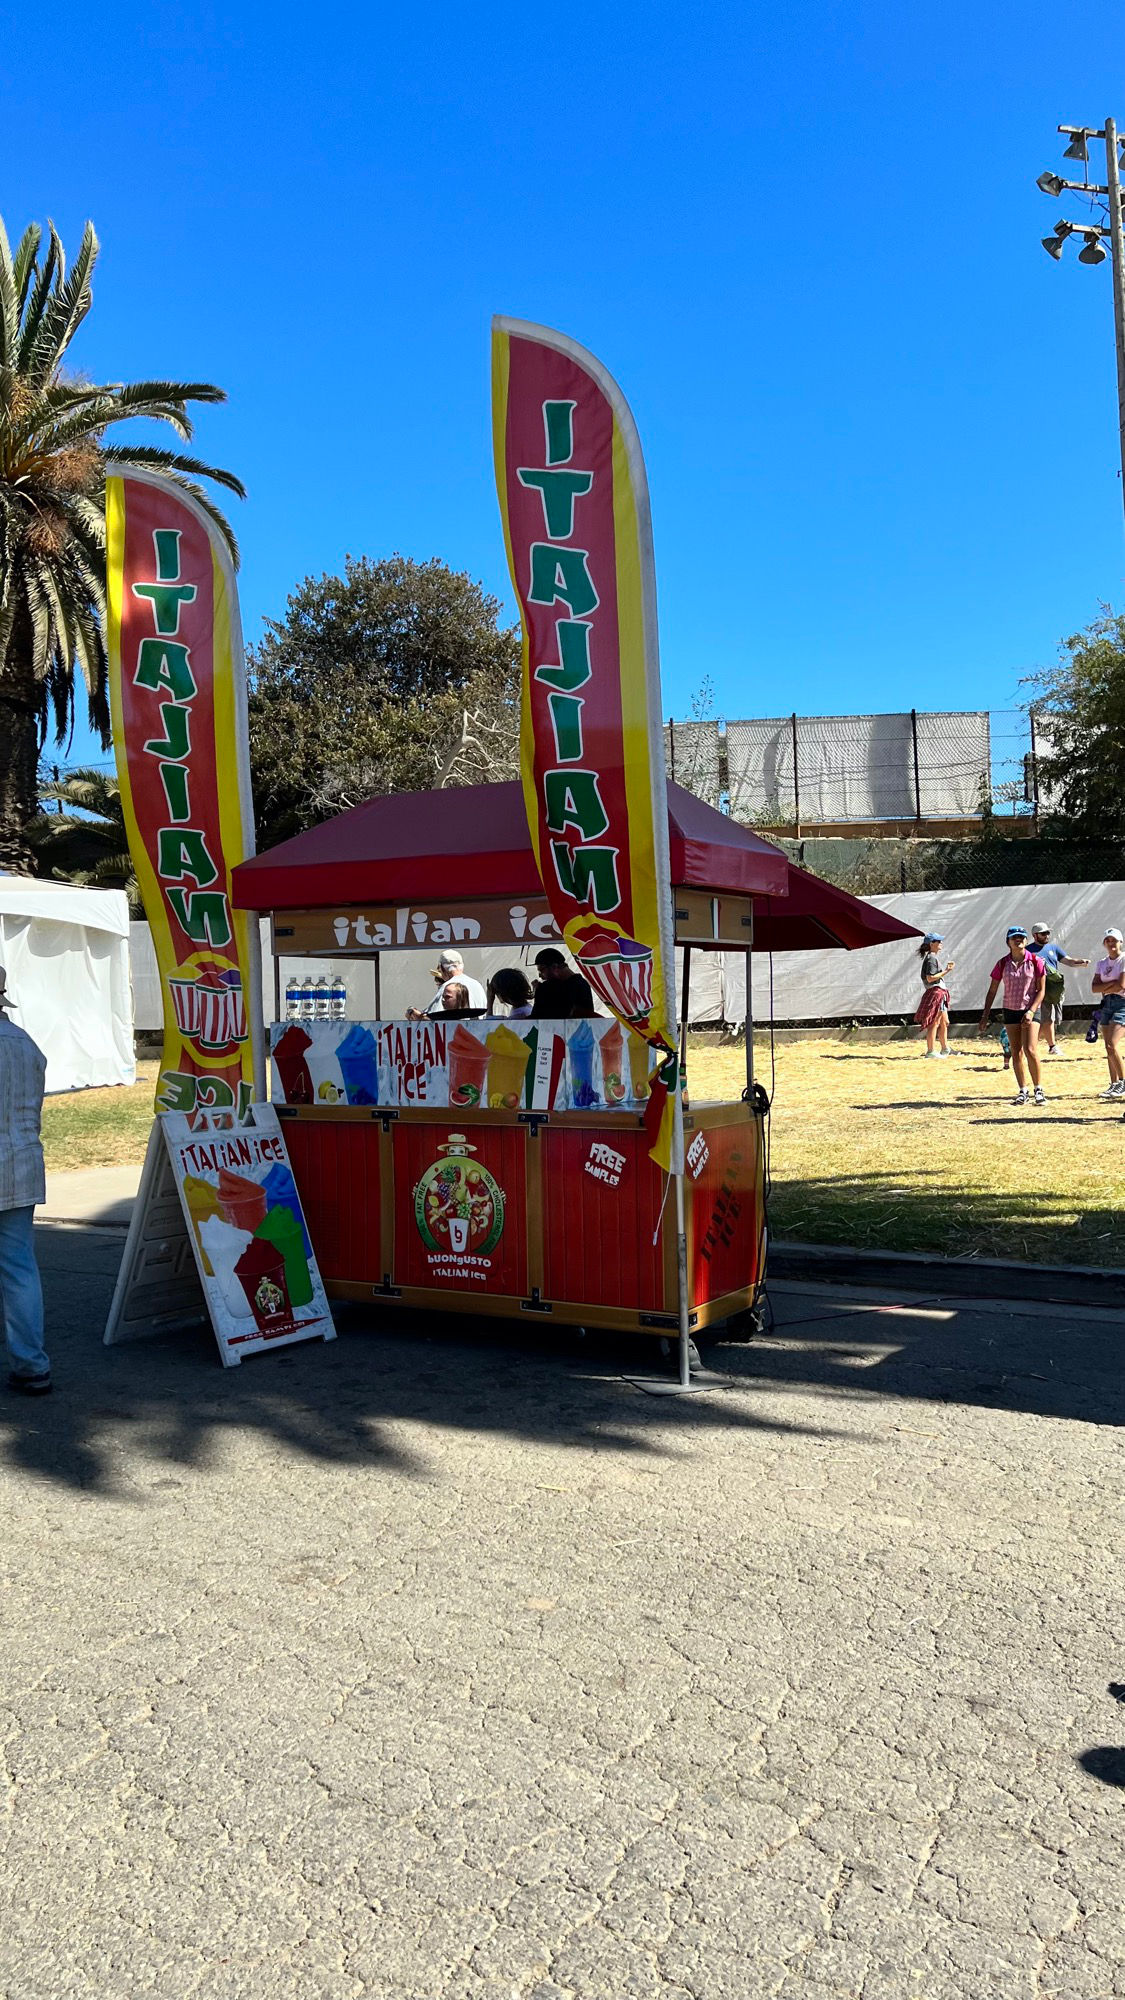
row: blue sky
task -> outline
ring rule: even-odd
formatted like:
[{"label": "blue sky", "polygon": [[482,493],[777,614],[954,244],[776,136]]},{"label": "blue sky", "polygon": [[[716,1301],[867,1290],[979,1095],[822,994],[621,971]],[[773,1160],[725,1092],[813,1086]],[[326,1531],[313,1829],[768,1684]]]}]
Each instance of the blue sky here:
[{"label": "blue sky", "polygon": [[487,326],[494,310],[559,325],[600,354],[632,402],[646,452],[654,510],[666,711],[684,715],[705,674],[725,715],[1011,705],[1024,675],[1120,590],[1124,555],[1108,269],[1052,264],[1038,243],[1064,209],[1036,191],[1035,174],[1061,161],[1057,121],[1094,124],[1125,107],[1103,55],[1120,43],[1119,10],[1096,3],[1065,14],[1034,0],[920,10],[815,0],[781,8],[433,6],[429,9],[120,5],[101,16],[63,1],[20,50],[9,36],[0,84],[4,213],[10,233],[50,213],[73,248],[88,214],[103,240],[93,311],[75,346],[75,363],[95,378],[174,374],[219,381],[230,404],[201,418],[196,447],[244,476],[251,500],[233,511],[243,548],[242,607],[248,640],[304,574],[339,567],[345,553],[439,555],[511,602],[491,475]]}]

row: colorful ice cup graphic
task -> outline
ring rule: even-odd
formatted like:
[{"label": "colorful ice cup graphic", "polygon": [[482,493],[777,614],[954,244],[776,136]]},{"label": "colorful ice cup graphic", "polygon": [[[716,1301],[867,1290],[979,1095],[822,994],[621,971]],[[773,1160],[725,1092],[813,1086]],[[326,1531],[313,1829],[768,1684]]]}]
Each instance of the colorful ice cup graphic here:
[{"label": "colorful ice cup graphic", "polygon": [[490,1052],[484,1041],[470,1033],[463,1025],[458,1025],[449,1044],[449,1101],[451,1106],[476,1107],[484,1101],[486,1076],[490,1061]]},{"label": "colorful ice cup graphic", "polygon": [[237,1263],[254,1238],[249,1233],[235,1228],[215,1213],[202,1223],[199,1232],[201,1246],[208,1261],[205,1267],[213,1274],[227,1309],[233,1318],[251,1318],[252,1309],[236,1275]]},{"label": "colorful ice cup graphic", "polygon": [[293,1324],[288,1294],[284,1258],[281,1251],[273,1244],[255,1237],[239,1259],[235,1268],[258,1329],[263,1335],[290,1330]]},{"label": "colorful ice cup graphic", "polygon": [[502,1023],[484,1038],[488,1056],[487,1083],[487,1102],[491,1108],[519,1109],[531,1051],[528,1041]]},{"label": "colorful ice cup graphic", "polygon": [[628,1054],[632,1096],[635,1101],[642,1102],[648,1097],[650,1089],[649,1079],[652,1059],[650,1046],[637,1035],[630,1033],[628,1040]]},{"label": "colorful ice cup graphic", "polygon": [[270,1210],[277,1205],[288,1207],[292,1211],[301,1231],[305,1257],[311,1256],[312,1248],[293,1174],[289,1166],[278,1163],[271,1167],[262,1183]]},{"label": "colorful ice cup graphic", "polygon": [[267,1197],[264,1187],[257,1182],[223,1168],[218,1175],[218,1207],[222,1217],[234,1227],[244,1230],[253,1235],[267,1212]]},{"label": "colorful ice cup graphic", "polygon": [[220,1214],[220,1205],[218,1192],[212,1183],[195,1176],[187,1175],[183,1181],[183,1195],[201,1251],[204,1274],[213,1276],[213,1270],[203,1232],[203,1224]]},{"label": "colorful ice cup graphic", "polygon": [[336,1052],[344,1088],[349,1106],[375,1106],[379,1100],[376,1038],[370,1030],[356,1022],[349,1030]]},{"label": "colorful ice cup graphic", "polygon": [[457,1253],[464,1253],[468,1247],[469,1233],[469,1218],[461,1216],[453,1216],[448,1219],[448,1231],[451,1250]]},{"label": "colorful ice cup graphic", "polygon": [[628,1089],[623,1072],[623,1059],[624,1039],[621,1027],[614,1020],[602,1035],[600,1043],[603,1089],[606,1105],[617,1106],[623,1103],[628,1093]]},{"label": "colorful ice cup graphic", "polygon": [[313,1290],[308,1261],[304,1248],[301,1228],[293,1212],[287,1205],[280,1204],[270,1208],[257,1230],[257,1239],[272,1244],[282,1254],[289,1300],[294,1310],[312,1301]]},{"label": "colorful ice cup graphic", "polygon": [[310,1104],[314,1101],[312,1081],[306,1059],[306,1052],[312,1045],[312,1039],[298,1023],[291,1023],[273,1049],[273,1058],[287,1103]]},{"label": "colorful ice cup graphic", "polygon": [[572,1108],[581,1110],[596,1107],[601,1101],[593,1083],[593,1061],[595,1038],[588,1021],[581,1021],[570,1034],[567,1046],[570,1065]]}]

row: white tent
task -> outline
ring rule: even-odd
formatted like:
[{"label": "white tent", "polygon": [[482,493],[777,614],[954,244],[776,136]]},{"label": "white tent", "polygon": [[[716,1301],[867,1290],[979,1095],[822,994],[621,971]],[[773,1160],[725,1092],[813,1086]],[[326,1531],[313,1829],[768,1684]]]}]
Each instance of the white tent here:
[{"label": "white tent", "polygon": [[0,962],[5,966],[12,1019],[29,1032],[47,1058],[46,1089],[55,1092],[99,1085],[135,1083],[133,1015],[129,970],[129,914],[125,892],[88,888],[0,873]]}]

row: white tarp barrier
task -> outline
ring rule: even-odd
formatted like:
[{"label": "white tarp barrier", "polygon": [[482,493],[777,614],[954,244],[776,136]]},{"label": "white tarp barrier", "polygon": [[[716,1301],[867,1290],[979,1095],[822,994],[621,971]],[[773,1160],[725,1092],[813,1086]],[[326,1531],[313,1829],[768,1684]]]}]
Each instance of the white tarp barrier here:
[{"label": "white tarp barrier", "polygon": [[129,966],[129,920],[127,899],[122,891],[89,888],[0,874],[0,954],[14,1006],[11,1017],[31,1035],[47,1057],[47,1092],[136,1082]]},{"label": "white tarp barrier", "polygon": [[[1094,960],[1103,955],[1102,942],[1107,927],[1125,928],[1125,883],[1053,884],[873,896],[867,900],[921,929],[943,933],[942,962],[957,961],[948,981],[953,1011],[978,1011],[982,1008],[992,967],[1005,951],[1005,933],[1010,924],[1045,920],[1072,955]],[[919,940],[885,944],[858,951],[790,952],[773,955],[774,1017],[776,1021],[904,1018],[913,1015],[921,994]],[[744,962],[740,955],[727,954],[724,963],[724,1019],[739,1025],[745,1016]],[[755,1020],[762,1023],[769,1015],[769,958],[756,954],[752,973]],[[1091,970],[1065,972],[1067,1004],[1090,1000]]]},{"label": "white tarp barrier", "polygon": [[[916,718],[917,774],[915,770],[915,735],[910,714],[796,717],[796,781],[794,775],[794,725],[792,717],[727,722],[726,741],[731,810],[734,818],[768,820],[780,824],[824,822],[974,816],[980,813],[982,792],[990,782],[990,733],[988,712],[919,713]],[[680,724],[675,726],[678,764]]]}]

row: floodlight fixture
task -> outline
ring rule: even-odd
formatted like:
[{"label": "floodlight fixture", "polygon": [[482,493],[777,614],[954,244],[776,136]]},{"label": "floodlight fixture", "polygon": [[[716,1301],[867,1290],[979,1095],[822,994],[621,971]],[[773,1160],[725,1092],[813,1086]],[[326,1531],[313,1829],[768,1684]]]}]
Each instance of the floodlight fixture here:
[{"label": "floodlight fixture", "polygon": [[1100,231],[1087,232],[1083,249],[1078,253],[1078,261],[1088,265],[1097,265],[1106,260],[1106,252],[1100,240]]},{"label": "floodlight fixture", "polygon": [[1074,132],[1070,143],[1066,148],[1063,155],[1064,159],[1074,160],[1084,164],[1088,161],[1087,138],[1086,130],[1079,130]]},{"label": "floodlight fixture", "polygon": [[1039,189],[1046,194],[1056,198],[1060,196],[1067,184],[1063,178],[1049,171],[1045,171],[1037,179],[1036,184]]},{"label": "floodlight fixture", "polygon": [[1061,258],[1066,237],[1053,235],[1041,239],[1042,246],[1045,250],[1054,260],[1059,261]]}]

